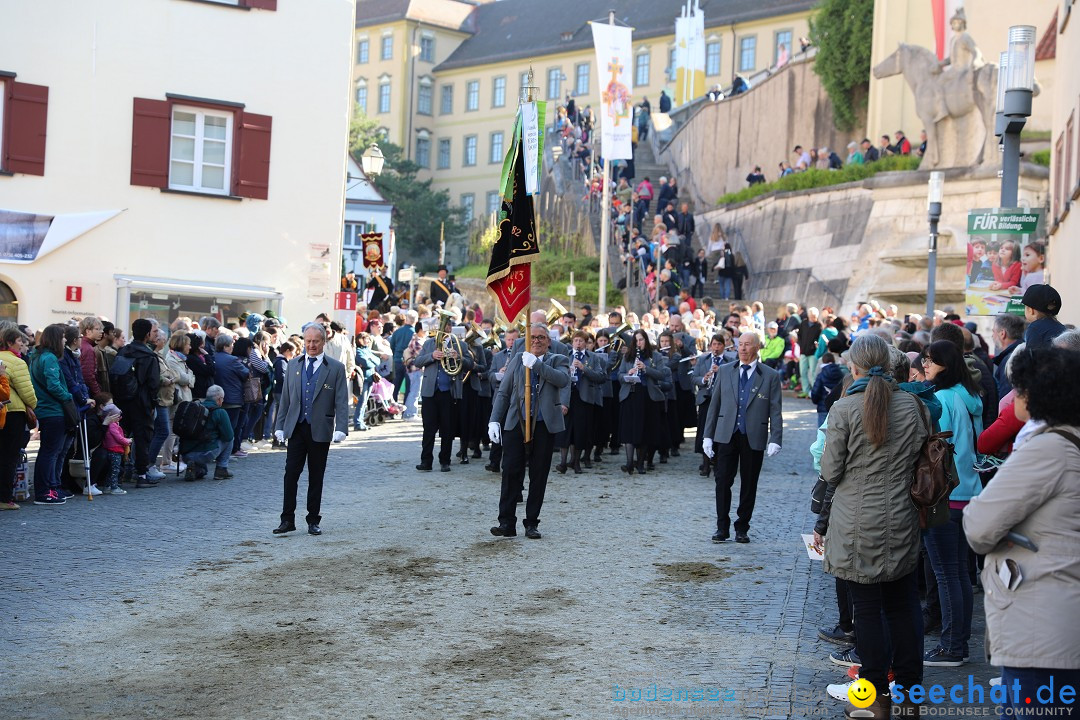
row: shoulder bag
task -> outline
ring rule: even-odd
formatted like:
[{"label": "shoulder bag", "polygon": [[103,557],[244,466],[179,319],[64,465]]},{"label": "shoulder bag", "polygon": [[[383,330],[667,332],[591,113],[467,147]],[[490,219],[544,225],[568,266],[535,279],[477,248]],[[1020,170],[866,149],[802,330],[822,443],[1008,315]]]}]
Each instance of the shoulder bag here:
[{"label": "shoulder bag", "polygon": [[953,436],[952,432],[933,433],[929,412],[920,400],[916,398],[928,435],[916,460],[910,494],[913,503],[919,512],[920,524],[921,529],[928,529],[945,524],[949,519],[949,495],[959,484],[955,463],[955,446],[948,440]]}]

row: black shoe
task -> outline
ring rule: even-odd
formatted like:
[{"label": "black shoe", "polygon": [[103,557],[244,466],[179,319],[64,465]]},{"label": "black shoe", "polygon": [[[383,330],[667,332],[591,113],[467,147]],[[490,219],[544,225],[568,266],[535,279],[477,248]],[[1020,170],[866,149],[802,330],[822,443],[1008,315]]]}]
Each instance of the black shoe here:
[{"label": "black shoe", "polygon": [[677,448],[673,448],[670,452],[671,457],[678,457],[680,456],[680,452]]},{"label": "black shoe", "polygon": [[599,449],[597,450],[596,450],[593,457],[593,461],[596,462],[602,462],[602,453]]},{"label": "black shoe", "polygon": [[135,487],[139,489],[150,488],[156,487],[159,483],[158,481],[150,479],[144,476],[140,476],[136,478],[136,483]]},{"label": "black shoe", "polygon": [[322,534],[321,528],[318,524],[314,523],[308,523],[308,534],[310,535],[317,536]]},{"label": "black shoe", "polygon": [[428,464],[422,464],[424,463],[416,465],[416,470],[424,472],[432,472],[432,465]]},{"label": "black shoe", "polygon": [[287,532],[291,532],[296,530],[295,523],[282,521],[278,527],[273,530],[273,534],[282,534]]},{"label": "black shoe", "polygon": [[849,647],[856,644],[856,640],[854,631],[844,631],[838,623],[834,628],[820,628],[817,635],[823,640],[846,647]]},{"label": "black shoe", "polygon": [[725,531],[718,531],[712,535],[712,542],[716,543],[720,543],[725,541],[729,539],[729,533]]},{"label": "black shoe", "polygon": [[592,469],[593,465],[592,461],[590,457],[586,456],[579,463],[587,469]]},{"label": "black shoe", "polygon": [[196,473],[192,467],[188,467],[184,474],[184,481],[196,481]]},{"label": "black shoe", "polygon": [[528,525],[530,526],[525,526],[525,530],[524,533],[526,538],[531,539],[539,539],[542,537],[536,526]]},{"label": "black shoe", "polygon": [[513,537],[517,536],[516,527],[507,525],[498,525],[491,528],[490,529],[491,534],[495,536],[509,537]]},{"label": "black shoe", "polygon": [[214,477],[215,480],[219,480],[230,479],[234,477],[234,474],[226,468],[222,468],[218,467],[220,468],[215,468]]},{"label": "black shoe", "polygon": [[565,474],[567,470],[567,465],[560,462],[555,467],[556,471],[560,474]]},{"label": "black shoe", "polygon": [[570,467],[574,470],[575,474],[581,474],[582,470],[581,465],[579,461],[575,461]]},{"label": "black shoe", "polygon": [[747,532],[743,532],[737,531],[735,537],[735,542],[745,544],[750,542]]},{"label": "black shoe", "polygon": [[474,449],[471,456],[474,459],[478,459],[482,458],[482,455],[480,450],[478,449]]},{"label": "black shoe", "polygon": [[[645,464],[645,469],[649,471],[653,471],[655,470],[655,466],[653,462],[650,461]],[[639,465],[639,470],[640,472],[641,468]],[[662,462],[664,462],[663,459]]]},{"label": "black shoe", "polygon": [[499,469],[493,465],[489,463],[484,466],[484,469],[490,472],[499,472]]},{"label": "black shoe", "polygon": [[451,465],[447,464],[444,464],[440,466],[440,471],[443,472],[450,472],[451,470]]},{"label": "black shoe", "polygon": [[662,464],[667,464],[668,462],[668,456],[664,455],[661,455],[659,459],[659,463]]},{"label": "black shoe", "polygon": [[702,464],[699,468],[699,475],[702,477],[708,477],[711,473],[711,469],[710,465],[706,464]]},{"label": "black shoe", "polygon": [[470,460],[469,461],[469,457],[467,454],[461,458],[460,463],[461,464],[469,464]]},{"label": "black shoe", "polygon": [[619,449],[617,448],[611,448],[608,453],[608,455],[618,455],[619,453]]}]

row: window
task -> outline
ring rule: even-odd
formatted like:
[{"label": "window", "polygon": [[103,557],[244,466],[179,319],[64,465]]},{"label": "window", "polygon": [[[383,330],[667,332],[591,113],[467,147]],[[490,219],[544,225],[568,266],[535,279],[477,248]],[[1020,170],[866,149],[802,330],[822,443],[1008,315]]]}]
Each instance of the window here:
[{"label": "window", "polygon": [[479,104],[479,81],[468,81],[466,84],[466,111],[474,111],[478,110]]},{"label": "window", "polygon": [[463,214],[465,222],[471,222],[474,215],[474,195],[470,193],[468,194],[462,194],[460,198],[460,205],[464,212]]},{"label": "window", "polygon": [[440,109],[440,113],[444,115],[451,114],[453,111],[453,85],[449,84],[441,85]]},{"label": "window", "polygon": [[416,142],[416,147],[415,160],[416,164],[423,168],[430,168],[430,155],[431,145],[430,136],[426,131],[422,131],[418,136]]},{"label": "window", "polygon": [[756,66],[756,36],[749,36],[740,38],[739,72],[749,72],[754,70]]},{"label": "window", "polygon": [[711,41],[706,43],[706,55],[705,72],[707,76],[716,76],[721,74],[721,40]]},{"label": "window", "polygon": [[434,52],[435,40],[434,36],[428,35],[422,35],[420,39],[420,60],[426,62],[434,63]]},{"label": "window", "polygon": [[172,113],[169,182],[169,188],[228,195],[231,173],[233,113],[218,112],[196,107],[175,106]]},{"label": "window", "polygon": [[0,76],[0,170],[12,173],[21,173],[35,175],[44,175],[49,87],[14,81],[14,75]]},{"label": "window", "polygon": [[495,191],[489,191],[486,195],[486,212],[489,214],[495,213],[499,211],[501,207],[501,200],[499,192]]},{"label": "window", "polygon": [[477,136],[473,135],[464,137],[464,146],[463,165],[467,167],[476,165],[477,155]]},{"label": "window", "polygon": [[393,53],[393,36],[388,34],[383,36],[381,39],[381,55],[380,53],[381,60],[388,60],[392,59]]},{"label": "window", "polygon": [[493,79],[492,96],[492,107],[498,108],[506,105],[506,76],[498,76]]},{"label": "window", "polygon": [[439,139],[437,167],[439,169],[449,169],[451,164],[451,139]]},{"label": "window", "polygon": [[366,79],[361,79],[357,81],[356,92],[356,105],[365,115],[367,112],[367,105],[368,91]]},{"label": "window", "polygon": [[677,70],[676,65],[677,49],[673,46],[669,52],[668,79],[669,82],[675,82],[677,78]]},{"label": "window", "polygon": [[648,50],[641,50],[635,57],[635,72],[634,87],[641,87],[649,85],[650,61],[651,56]]},{"label": "window", "polygon": [[358,41],[357,45],[356,60],[357,64],[365,64],[369,62],[369,40],[365,38]]},{"label": "window", "polygon": [[792,54],[792,30],[784,30],[776,32],[775,41],[775,47],[774,62],[777,66],[781,65],[781,60],[785,63],[789,60]]},{"label": "window", "polygon": [[504,136],[503,131],[491,132],[490,141],[490,149],[489,162],[493,164],[502,162],[503,158],[503,142]]},{"label": "window", "polygon": [[389,113],[391,108],[391,86],[389,78],[381,78],[379,85],[378,113]]},{"label": "window", "polygon": [[589,91],[589,63],[581,63],[575,66],[575,96],[587,95]]},{"label": "window", "polygon": [[552,100],[556,100],[560,98],[560,86],[562,74],[560,68],[550,68],[547,73],[547,99]]},{"label": "window", "polygon": [[418,87],[418,92],[417,113],[425,115],[431,115],[433,111],[433,81],[429,78],[421,78]]},{"label": "window", "polygon": [[361,235],[365,234],[370,231],[374,231],[374,225],[370,225],[366,222],[346,222],[344,225],[344,231],[343,246],[347,249],[351,248],[362,249]]}]

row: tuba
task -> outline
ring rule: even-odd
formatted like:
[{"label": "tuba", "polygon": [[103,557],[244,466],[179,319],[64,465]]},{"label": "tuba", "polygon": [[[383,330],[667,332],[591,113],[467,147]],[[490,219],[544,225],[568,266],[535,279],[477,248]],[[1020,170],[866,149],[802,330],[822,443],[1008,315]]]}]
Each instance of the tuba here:
[{"label": "tuba", "polygon": [[549,327],[552,325],[568,312],[565,307],[561,305],[558,301],[551,299],[550,302],[551,306],[546,315],[546,323]]},{"label": "tuba", "polygon": [[463,369],[462,357],[463,353],[463,345],[461,340],[449,330],[453,324],[453,314],[449,311],[442,308],[437,311],[439,323],[434,339],[436,349],[442,350],[445,354],[439,363],[442,369],[449,377],[455,377],[461,373]]},{"label": "tuba", "polygon": [[619,326],[611,333],[610,340],[610,347],[613,352],[620,353],[625,349],[625,342],[622,337],[623,333],[632,330],[632,326],[628,323],[624,323]]}]

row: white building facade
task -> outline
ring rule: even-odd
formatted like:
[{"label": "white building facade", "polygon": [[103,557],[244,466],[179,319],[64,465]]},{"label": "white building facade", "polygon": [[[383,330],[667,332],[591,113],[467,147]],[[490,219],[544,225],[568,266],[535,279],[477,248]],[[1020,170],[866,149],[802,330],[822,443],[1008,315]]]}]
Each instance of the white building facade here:
[{"label": "white building facade", "polygon": [[64,4],[2,0],[4,22],[0,24],[0,316],[36,327],[77,316],[103,315],[126,329],[135,317],[171,318],[212,314],[228,322],[244,311],[276,310],[295,326],[331,308],[341,263],[355,0],[90,0]]}]

